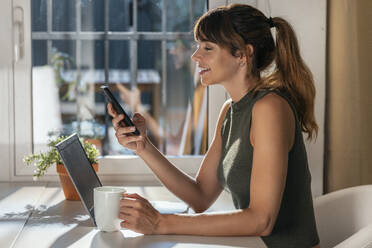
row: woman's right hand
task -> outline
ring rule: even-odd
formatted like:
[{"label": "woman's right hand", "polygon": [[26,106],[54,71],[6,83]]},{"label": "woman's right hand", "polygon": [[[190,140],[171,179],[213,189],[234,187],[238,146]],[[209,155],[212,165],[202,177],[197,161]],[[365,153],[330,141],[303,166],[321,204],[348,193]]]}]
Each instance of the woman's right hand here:
[{"label": "woman's right hand", "polygon": [[[113,117],[112,122],[114,128],[116,133],[115,134],[119,143],[124,147],[134,151],[138,153],[144,150],[147,142],[146,131],[145,119],[140,113],[135,113],[132,120],[135,126],[135,127],[125,126],[121,126],[120,121],[125,118],[122,114],[118,115],[113,108],[111,102],[107,106],[109,114]],[[136,127],[141,134],[139,136],[130,134],[135,131]]]}]

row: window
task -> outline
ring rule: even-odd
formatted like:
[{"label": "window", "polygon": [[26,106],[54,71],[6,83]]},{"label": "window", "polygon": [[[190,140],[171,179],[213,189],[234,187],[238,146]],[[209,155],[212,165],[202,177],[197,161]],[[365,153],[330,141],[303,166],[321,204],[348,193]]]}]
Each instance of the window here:
[{"label": "window", "polygon": [[162,152],[168,155],[196,155],[205,153],[207,146],[207,91],[200,84],[195,76],[195,67],[190,58],[192,50],[193,36],[191,30],[196,19],[201,16],[206,9],[206,0],[172,1],[150,0],[135,1],[127,0],[71,0],[65,1],[31,0],[32,42],[33,128],[34,149],[38,150],[44,147],[50,134],[69,135],[74,132],[96,144],[104,155],[129,155],[133,153],[121,147],[116,140],[115,133],[107,114],[104,98],[99,87],[104,84],[109,85],[128,113],[140,112],[146,117],[149,137]]},{"label": "window", "polygon": [[[32,174],[32,168],[25,168],[22,159],[25,153],[44,149],[49,135],[77,132],[85,138],[97,143],[104,156],[100,161],[101,166],[100,170],[101,176],[116,180],[123,175],[129,180],[151,180],[149,170],[140,159],[117,143],[110,119],[107,114],[103,95],[98,88],[104,84],[109,85],[126,110],[130,113],[137,111],[143,114],[148,122],[148,134],[153,143],[177,165],[188,173],[195,174],[213,134],[217,117],[225,96],[222,89],[208,89],[201,87],[195,72],[195,67],[190,58],[192,51],[193,38],[192,29],[195,20],[207,10],[207,0],[172,1],[160,0],[131,1],[127,0],[74,0],[63,1],[51,0],[33,0],[20,6],[23,15],[24,39],[23,54],[15,64],[14,70],[24,71],[14,78],[15,126],[15,175],[20,177]],[[215,91],[212,98],[208,98],[209,91]],[[49,175],[55,175],[51,169]],[[46,180],[53,178],[46,176]]]}]

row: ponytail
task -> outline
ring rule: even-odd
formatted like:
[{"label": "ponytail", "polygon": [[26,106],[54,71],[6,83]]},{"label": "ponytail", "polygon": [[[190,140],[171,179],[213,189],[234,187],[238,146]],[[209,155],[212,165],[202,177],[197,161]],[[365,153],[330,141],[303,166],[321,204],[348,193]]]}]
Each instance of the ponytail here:
[{"label": "ponytail", "polygon": [[279,17],[276,17],[271,19],[273,24],[276,28],[276,47],[275,56],[276,70],[269,76],[263,79],[263,84],[258,86],[255,90],[266,87],[285,90],[289,93],[291,100],[294,104],[298,115],[301,126],[303,132],[307,133],[307,139],[312,140],[318,133],[318,127],[314,115],[314,110],[315,88],[312,74],[300,55],[297,38],[290,24],[285,20]]}]

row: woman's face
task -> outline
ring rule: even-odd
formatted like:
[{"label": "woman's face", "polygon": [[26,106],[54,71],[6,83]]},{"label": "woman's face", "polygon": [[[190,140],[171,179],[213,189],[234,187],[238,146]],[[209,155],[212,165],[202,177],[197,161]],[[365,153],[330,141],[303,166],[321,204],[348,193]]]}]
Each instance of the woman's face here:
[{"label": "woman's face", "polygon": [[234,77],[237,73],[239,68],[240,58],[232,56],[229,50],[225,48],[221,47],[215,43],[210,42],[206,41],[199,41],[197,49],[191,57],[198,65],[199,74],[201,78],[201,83],[205,86],[221,83],[228,81]]}]

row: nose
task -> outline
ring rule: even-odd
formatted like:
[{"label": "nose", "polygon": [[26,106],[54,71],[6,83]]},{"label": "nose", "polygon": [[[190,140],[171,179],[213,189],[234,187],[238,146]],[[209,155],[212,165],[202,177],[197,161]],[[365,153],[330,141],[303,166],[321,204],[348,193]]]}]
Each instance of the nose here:
[{"label": "nose", "polygon": [[196,62],[200,62],[200,58],[201,60],[199,52],[199,48],[197,49],[196,50],[191,56],[191,59],[195,61]]}]

